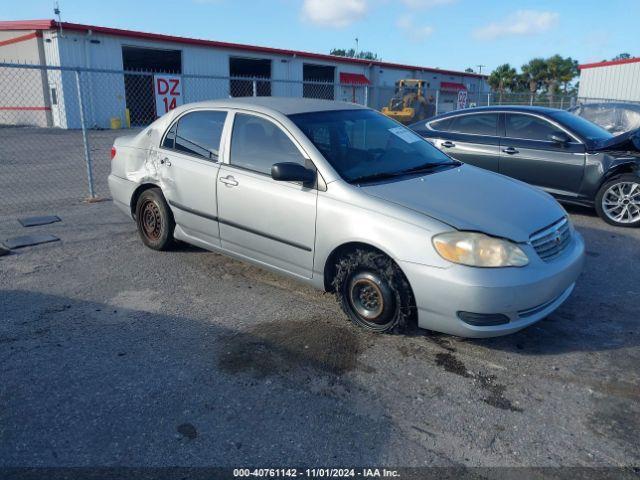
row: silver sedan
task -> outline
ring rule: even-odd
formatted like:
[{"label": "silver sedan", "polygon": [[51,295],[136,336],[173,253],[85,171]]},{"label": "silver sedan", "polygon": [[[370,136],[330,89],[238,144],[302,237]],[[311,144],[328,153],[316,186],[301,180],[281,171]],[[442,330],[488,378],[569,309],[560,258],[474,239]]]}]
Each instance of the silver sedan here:
[{"label": "silver sedan", "polygon": [[569,297],[583,266],[584,244],[561,206],[549,195],[524,183],[453,160],[410,130],[375,111],[357,105],[320,100],[262,97],[187,104],[166,114],[137,135],[117,138],[112,149],[112,168],[109,183],[114,203],[136,221],[141,240],[152,249],[167,250],[178,240],[257,264],[334,293],[346,314],[355,324],[375,332],[398,332],[413,326],[466,337],[487,337],[512,333],[546,317]]}]

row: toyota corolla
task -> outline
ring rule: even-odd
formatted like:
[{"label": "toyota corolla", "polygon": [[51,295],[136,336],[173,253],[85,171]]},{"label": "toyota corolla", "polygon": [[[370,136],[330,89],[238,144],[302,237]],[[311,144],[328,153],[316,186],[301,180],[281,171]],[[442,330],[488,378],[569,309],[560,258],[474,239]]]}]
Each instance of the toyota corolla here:
[{"label": "toyota corolla", "polygon": [[412,325],[465,337],[484,337],[508,334],[545,318],[570,296],[583,265],[584,243],[560,205],[548,194],[515,180],[454,160],[405,127],[375,111],[357,105],[320,100],[266,97],[212,101],[185,105],[166,114],[137,135],[118,138],[112,149],[112,168],[109,183],[114,203],[135,220],[142,242],[154,250],[168,250],[178,240],[251,262],[334,293],[347,316],[356,324],[373,332],[398,332]]}]

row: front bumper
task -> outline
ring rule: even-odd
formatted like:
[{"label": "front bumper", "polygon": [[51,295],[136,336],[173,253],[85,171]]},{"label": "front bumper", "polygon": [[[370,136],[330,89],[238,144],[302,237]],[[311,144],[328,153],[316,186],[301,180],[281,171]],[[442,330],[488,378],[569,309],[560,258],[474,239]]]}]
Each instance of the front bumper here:
[{"label": "front bumper", "polygon": [[[548,316],[569,297],[582,270],[584,259],[584,242],[581,235],[574,231],[571,243],[561,256],[549,262],[542,261],[531,247],[524,248],[530,259],[529,265],[521,268],[478,268],[456,265],[444,269],[407,262],[398,262],[412,287],[417,306],[419,327],[463,337],[489,337],[509,334],[526,327]],[[459,311],[483,314],[503,314],[509,318],[509,322],[499,325],[481,326],[465,323],[458,316]]]}]

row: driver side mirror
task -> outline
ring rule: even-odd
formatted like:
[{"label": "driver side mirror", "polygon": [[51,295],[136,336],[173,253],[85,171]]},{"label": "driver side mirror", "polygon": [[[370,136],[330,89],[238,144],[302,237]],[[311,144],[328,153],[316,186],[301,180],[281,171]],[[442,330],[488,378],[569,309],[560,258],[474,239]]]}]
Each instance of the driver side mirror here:
[{"label": "driver side mirror", "polygon": [[277,181],[287,181],[302,182],[303,186],[308,187],[312,186],[316,179],[316,171],[307,168],[300,164],[292,162],[283,162],[272,165],[271,170],[271,178]]},{"label": "driver side mirror", "polygon": [[571,140],[569,136],[564,132],[560,131],[558,131],[549,135],[549,139],[554,142],[559,144],[564,145],[570,142]]}]

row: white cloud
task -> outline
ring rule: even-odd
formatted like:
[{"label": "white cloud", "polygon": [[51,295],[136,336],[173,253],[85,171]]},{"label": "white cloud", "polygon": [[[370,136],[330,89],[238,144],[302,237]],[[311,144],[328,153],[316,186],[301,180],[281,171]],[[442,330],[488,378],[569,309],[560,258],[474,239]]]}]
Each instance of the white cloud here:
[{"label": "white cloud", "polygon": [[362,18],[366,15],[368,7],[366,0],[304,0],[302,11],[303,18],[317,25],[338,28],[343,28]]},{"label": "white cloud", "polygon": [[559,13],[547,11],[521,10],[507,16],[503,21],[491,23],[474,31],[474,38],[485,40],[490,40],[506,36],[533,35],[543,33],[553,28],[558,24],[559,18]]},{"label": "white cloud", "polygon": [[457,0],[401,0],[403,4],[407,7],[411,9],[423,9],[453,4],[457,2]]},{"label": "white cloud", "polygon": [[396,22],[396,26],[409,38],[415,41],[422,41],[434,33],[433,27],[427,25],[421,26],[416,26],[412,15],[406,14],[398,18]]}]

